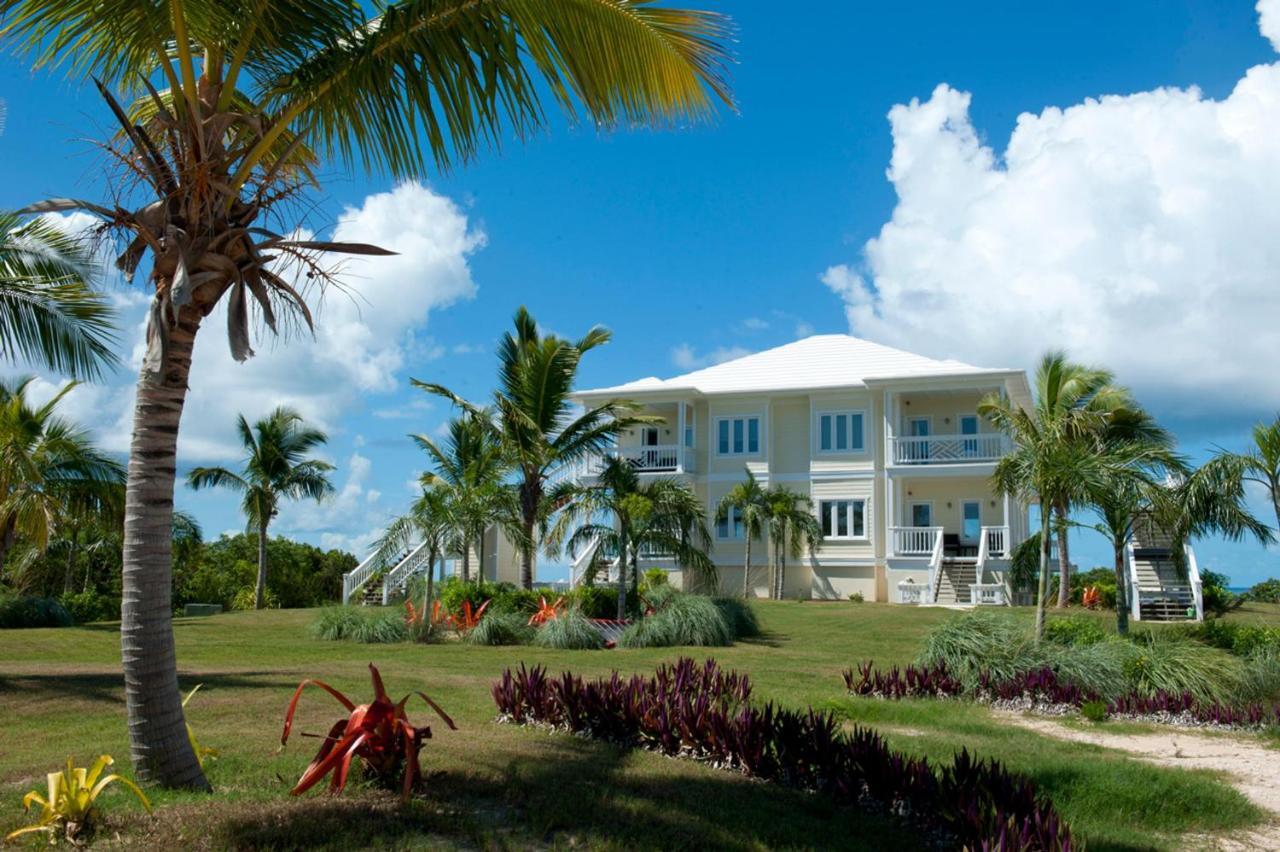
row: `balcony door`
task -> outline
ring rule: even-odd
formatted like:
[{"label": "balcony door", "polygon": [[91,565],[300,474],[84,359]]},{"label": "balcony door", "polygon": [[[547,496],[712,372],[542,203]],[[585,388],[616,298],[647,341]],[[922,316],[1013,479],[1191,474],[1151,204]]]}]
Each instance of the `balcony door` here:
[{"label": "balcony door", "polygon": [[[978,416],[971,414],[959,415],[960,435],[965,436],[977,436],[979,429]],[[965,438],[962,443],[962,452],[966,458],[973,458],[979,456],[979,444],[976,438]]]},{"label": "balcony door", "polygon": [[912,438],[921,439],[910,441],[910,460],[915,462],[928,461],[930,454],[930,450],[928,438],[931,433],[931,418],[926,416],[910,417],[908,421],[908,435]]},{"label": "balcony door", "polygon": [[657,427],[644,427],[641,432],[641,445],[646,448],[642,453],[642,470],[652,470],[659,467],[659,451],[655,449],[658,445],[659,437]]},{"label": "balcony door", "polygon": [[915,502],[910,504],[911,522],[912,526],[918,528],[926,528],[932,526],[932,504],[927,502]]}]

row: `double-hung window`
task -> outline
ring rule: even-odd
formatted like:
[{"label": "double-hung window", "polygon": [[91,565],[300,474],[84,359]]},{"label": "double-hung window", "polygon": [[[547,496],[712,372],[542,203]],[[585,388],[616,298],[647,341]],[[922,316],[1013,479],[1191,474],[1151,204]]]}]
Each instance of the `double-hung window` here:
[{"label": "double-hung window", "polygon": [[865,450],[864,416],[862,412],[849,411],[845,412],[821,412],[818,416],[818,433],[817,450],[822,453],[861,453]]},{"label": "double-hung window", "polygon": [[756,416],[721,417],[717,422],[717,455],[745,455],[758,454],[760,450],[760,418]]},{"label": "double-hung window", "polygon": [[867,539],[866,499],[842,499],[840,500],[824,500],[819,502],[819,514],[824,539]]},{"label": "double-hung window", "polygon": [[740,511],[737,507],[731,507],[724,518],[716,520],[716,538],[722,540],[740,540],[744,538],[744,528],[743,521]]}]

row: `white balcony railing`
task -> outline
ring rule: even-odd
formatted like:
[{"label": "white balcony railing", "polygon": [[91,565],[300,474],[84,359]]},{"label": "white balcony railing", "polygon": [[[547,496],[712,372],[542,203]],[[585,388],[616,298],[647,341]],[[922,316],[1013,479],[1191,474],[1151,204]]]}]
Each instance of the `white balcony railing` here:
[{"label": "white balcony railing", "polygon": [[1010,531],[1008,526],[1000,526],[996,527],[982,527],[982,533],[986,547],[984,556],[995,558],[1006,558],[1009,554]]},{"label": "white balcony railing", "polygon": [[937,541],[943,533],[943,527],[890,527],[894,556],[909,556],[928,557],[933,554]]},{"label": "white balcony railing", "polygon": [[894,464],[957,464],[994,461],[1002,457],[1009,449],[1008,439],[1000,433],[983,433],[971,435],[939,435],[915,437],[892,437]]},{"label": "white balcony railing", "polygon": [[690,473],[695,471],[695,448],[676,445],[658,445],[656,446],[637,446],[613,449],[608,451],[603,455],[590,456],[578,464],[575,471],[578,478],[597,476],[602,471],[606,457],[617,457],[626,461],[639,473]]}]

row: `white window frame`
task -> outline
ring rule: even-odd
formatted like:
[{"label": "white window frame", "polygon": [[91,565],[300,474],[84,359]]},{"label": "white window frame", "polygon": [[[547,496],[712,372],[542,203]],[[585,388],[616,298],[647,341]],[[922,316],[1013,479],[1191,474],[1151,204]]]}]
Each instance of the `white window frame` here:
[{"label": "white window frame", "polygon": [[[830,409],[816,411],[813,423],[814,433],[813,445],[815,454],[820,455],[865,455],[868,451],[867,433],[868,413],[865,409]],[[838,441],[835,431],[836,418],[842,415],[850,418],[848,431],[849,445],[846,449],[839,449],[835,446]],[[824,417],[830,417],[832,426],[832,449],[822,449],[822,421]],[[852,427],[852,419],[855,415],[859,418],[861,426],[859,437],[861,446],[853,447],[852,441],[856,434]]]},{"label": "white window frame", "polygon": [[[766,442],[764,422],[766,417],[761,413],[751,413],[717,416],[712,419],[712,442],[716,457],[757,457],[763,454]],[[734,451],[734,424],[737,420],[743,422],[743,451]],[[729,423],[728,431],[727,451],[721,452],[719,436],[721,422]],[[750,449],[750,424],[752,420],[756,421],[758,446],[754,451]]]},{"label": "white window frame", "polygon": [[[823,534],[823,541],[868,541],[871,522],[870,515],[870,498],[865,496],[821,497],[817,502],[819,524],[823,525],[827,519],[824,517],[830,505],[832,535]],[[838,535],[837,508],[840,503],[848,504],[847,516],[849,535]],[[861,535],[855,534],[855,519],[854,504],[862,503],[862,513],[863,529]]]},{"label": "white window frame", "polygon": [[[907,517],[904,525],[913,529],[925,529],[933,527],[937,525],[936,513],[934,511],[934,500],[912,500],[907,502]],[[927,506],[929,510],[929,524],[925,527],[916,527],[914,524],[914,507],[918,505]]]},{"label": "white window frame", "polygon": [[715,530],[715,540],[722,542],[744,541],[745,537],[745,527],[739,508],[730,506],[726,519],[726,529],[728,534],[722,535],[720,523],[713,515],[712,519]]}]

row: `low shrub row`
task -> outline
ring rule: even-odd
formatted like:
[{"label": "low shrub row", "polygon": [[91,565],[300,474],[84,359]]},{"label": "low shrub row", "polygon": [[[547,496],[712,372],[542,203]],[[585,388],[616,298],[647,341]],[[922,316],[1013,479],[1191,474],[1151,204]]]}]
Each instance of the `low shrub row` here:
[{"label": "low shrub row", "polygon": [[720,669],[713,659],[700,665],[685,657],[670,666],[660,666],[652,677],[613,675],[590,682],[567,672],[553,678],[543,668],[507,670],[492,688],[500,719],[521,724],[536,723],[625,745],[703,760],[758,778],[828,795],[843,805],[858,805],[905,817],[970,849],[1031,850],[1067,850],[1072,848],[1070,830],[1029,780],[1010,773],[995,761],[978,761],[962,750],[950,765],[936,768],[926,760],[892,752],[879,734],[859,726],[846,734],[832,715],[811,709],[802,712],[767,704],[760,708],[750,703],[751,685],[747,676]]},{"label": "low shrub row", "polygon": [[328,640],[346,640],[373,644],[403,642],[412,638],[410,627],[406,622],[403,612],[397,608],[386,609],[345,606],[325,607],[311,626],[313,637]]},{"label": "low shrub row", "polygon": [[1220,619],[1211,619],[1194,626],[1188,631],[1191,636],[1205,643],[1228,651],[1240,657],[1249,657],[1259,652],[1271,652],[1280,651],[1280,627],[1269,627],[1263,625],[1224,621]]},{"label": "low shrub row", "polygon": [[[566,606],[577,609],[589,618],[612,618],[616,616],[617,602],[617,589],[584,585],[568,591],[557,591],[547,586],[526,590],[509,583],[494,583],[486,581],[473,581],[465,583],[458,577],[450,577],[434,585],[435,595],[446,612],[456,615],[461,614],[464,602],[470,601],[473,611],[489,600],[489,611],[496,613],[521,613],[528,617],[538,610],[543,599],[551,603],[563,597]],[[406,599],[421,602],[425,592],[425,581],[418,577],[406,590]]]},{"label": "low shrub row", "polygon": [[26,596],[22,597],[0,597],[0,629],[11,629],[53,627],[68,627],[74,623],[72,616],[61,602],[55,598]]}]

